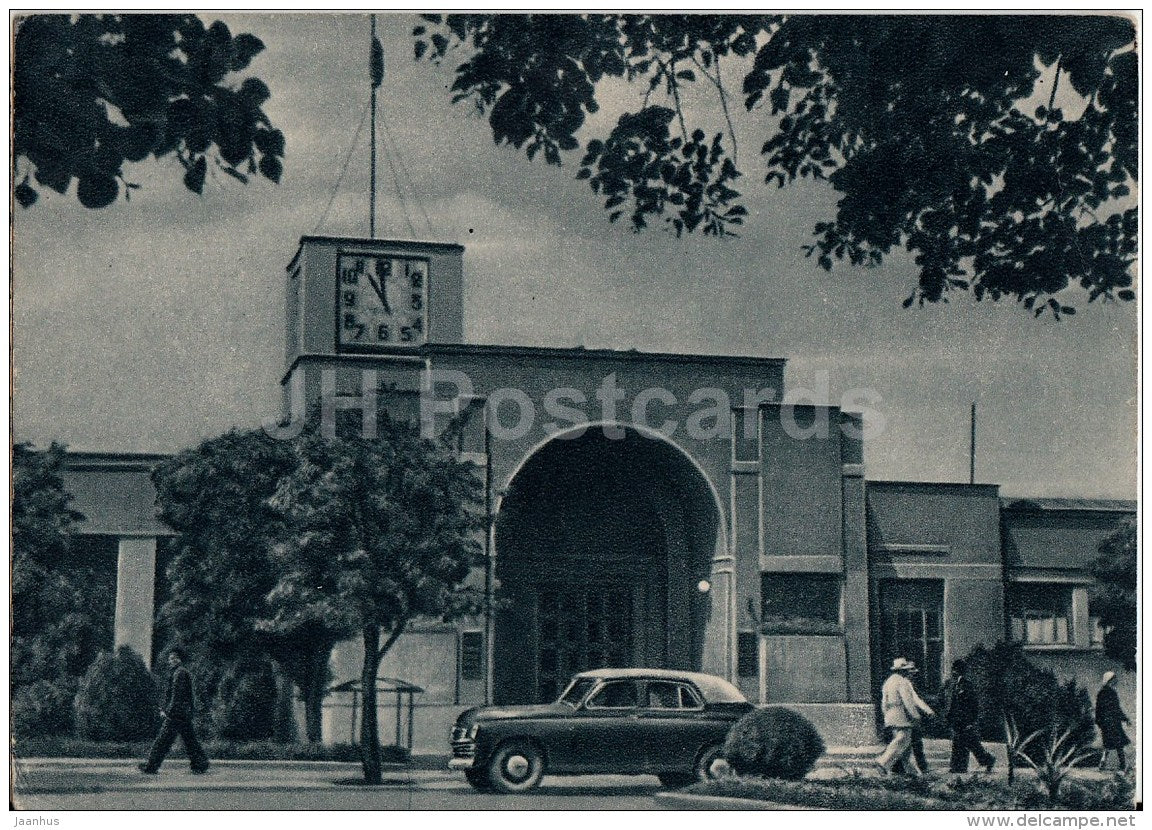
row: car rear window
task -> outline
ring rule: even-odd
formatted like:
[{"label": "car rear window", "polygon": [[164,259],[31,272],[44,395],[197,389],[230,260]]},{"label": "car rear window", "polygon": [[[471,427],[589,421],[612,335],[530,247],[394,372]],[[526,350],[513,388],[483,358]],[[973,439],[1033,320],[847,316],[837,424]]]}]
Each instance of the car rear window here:
[{"label": "car rear window", "polygon": [[701,676],[693,678],[708,703],[744,703],[748,701],[743,693],[736,687],[722,678],[710,676]]},{"label": "car rear window", "polygon": [[693,691],[682,684],[673,682],[661,681],[649,681],[647,685],[647,708],[656,709],[693,709],[700,708],[701,704]]}]

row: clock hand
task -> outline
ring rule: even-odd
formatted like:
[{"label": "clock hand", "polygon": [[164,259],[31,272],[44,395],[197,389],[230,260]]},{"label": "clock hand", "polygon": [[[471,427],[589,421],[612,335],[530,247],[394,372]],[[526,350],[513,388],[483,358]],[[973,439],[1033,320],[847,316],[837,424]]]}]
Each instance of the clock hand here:
[{"label": "clock hand", "polygon": [[367,276],[370,283],[375,292],[380,299],[382,303],[385,313],[391,315],[392,311],[388,302],[384,288],[384,281],[378,282],[370,273]]}]

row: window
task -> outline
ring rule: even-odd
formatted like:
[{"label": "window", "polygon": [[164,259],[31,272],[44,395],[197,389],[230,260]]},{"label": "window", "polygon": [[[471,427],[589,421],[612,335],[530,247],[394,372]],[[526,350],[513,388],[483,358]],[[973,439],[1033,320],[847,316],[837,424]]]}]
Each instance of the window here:
[{"label": "window", "polygon": [[691,709],[700,708],[700,703],[693,692],[679,683],[659,681],[650,681],[647,685],[647,708],[654,709]]},{"label": "window", "polygon": [[758,644],[759,638],[757,632],[738,632],[738,652],[737,657],[738,673],[739,677],[756,677],[759,673],[759,651]]},{"label": "window", "polygon": [[944,645],[942,624],[944,604],[943,597],[944,585],[942,580],[881,580],[879,594],[881,615],[880,624],[880,664],[886,668],[899,656],[915,662],[921,671],[916,686],[924,694],[935,695],[940,691],[943,678],[943,657]]},{"label": "window", "polygon": [[1072,590],[1070,586],[1038,583],[1018,583],[1011,586],[1010,593],[1012,639],[1031,645],[1058,645],[1071,643],[1071,596]]},{"label": "window", "polygon": [[762,620],[765,634],[835,634],[840,632],[841,578],[840,574],[814,573],[774,573],[762,573]]},{"label": "window", "polygon": [[1098,617],[1089,617],[1090,644],[1094,647],[1103,647],[1106,630],[1100,618]]},{"label": "window", "polygon": [[638,706],[637,683],[630,681],[619,681],[605,684],[588,702],[588,708],[629,708]]},{"label": "window", "polygon": [[483,678],[484,666],[483,633],[479,631],[466,631],[461,633],[460,640],[460,654],[461,678],[465,680],[478,680]]}]

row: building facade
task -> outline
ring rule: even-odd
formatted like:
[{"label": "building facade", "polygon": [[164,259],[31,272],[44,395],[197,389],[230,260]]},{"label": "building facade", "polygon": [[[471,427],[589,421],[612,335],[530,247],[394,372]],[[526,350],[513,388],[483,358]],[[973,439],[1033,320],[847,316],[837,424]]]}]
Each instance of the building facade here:
[{"label": "building facade", "polygon": [[[429,620],[403,636],[385,659],[380,674],[421,686],[410,724],[417,749],[442,751],[447,727],[464,706],[554,699],[571,673],[601,665],[698,669],[733,679],[753,701],[790,704],[809,715],[830,741],[870,742],[875,736],[875,693],[894,655],[908,656],[922,666],[925,692],[937,692],[950,661],[977,645],[1018,638],[1038,660],[1093,689],[1107,663],[1087,607],[1088,565],[1100,540],[1135,511],[1134,503],[1001,499],[996,486],[866,481],[861,416],[835,407],[784,404],[784,359],[469,344],[463,342],[463,248],[454,245],[305,236],[287,271],[284,413],[287,433],[313,403],[409,418],[436,434],[451,420],[460,424],[458,451],[483,474],[491,529],[483,540],[487,566],[474,577],[490,590],[490,613],[452,625]],[[162,575],[170,531],[156,520],[148,471],[160,457],[75,453],[65,480],[87,522],[80,530],[116,557],[115,641],[152,655],[152,617],[166,589]],[[354,698],[337,691],[325,703],[325,740],[342,741],[356,734]],[[359,644],[339,645],[331,663],[336,684],[359,676]]]}]

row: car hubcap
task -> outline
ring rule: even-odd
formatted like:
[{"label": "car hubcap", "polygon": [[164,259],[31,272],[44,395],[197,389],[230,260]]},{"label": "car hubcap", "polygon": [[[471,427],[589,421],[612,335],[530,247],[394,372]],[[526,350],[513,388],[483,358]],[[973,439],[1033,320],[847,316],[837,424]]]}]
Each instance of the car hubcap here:
[{"label": "car hubcap", "polygon": [[721,757],[716,757],[709,762],[706,768],[706,773],[709,778],[718,778],[730,774],[730,767],[727,761]]},{"label": "car hubcap", "polygon": [[521,755],[512,755],[507,760],[505,767],[508,774],[511,778],[518,779],[524,779],[528,775],[530,768],[530,764],[527,758]]}]

